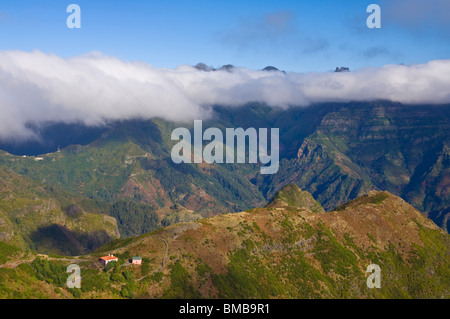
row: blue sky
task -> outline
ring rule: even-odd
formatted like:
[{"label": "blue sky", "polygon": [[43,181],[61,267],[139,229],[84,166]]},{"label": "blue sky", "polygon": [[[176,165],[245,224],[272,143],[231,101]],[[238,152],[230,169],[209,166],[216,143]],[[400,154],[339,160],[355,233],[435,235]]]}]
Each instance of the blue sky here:
[{"label": "blue sky", "polygon": [[[399,63],[412,64],[450,58],[450,18],[448,0],[369,0],[270,1],[266,0],[250,1],[193,1],[94,0],[48,1],[16,0],[0,4],[0,50],[37,50],[65,57],[75,56],[96,51],[128,61],[144,61],[157,67],[172,68],[182,64],[194,64],[201,62],[217,67],[228,63],[258,70],[270,64],[288,71],[304,72],[332,70],[337,66],[347,66],[353,69]],[[382,29],[368,29],[366,25],[366,7],[372,3],[380,4],[382,12]],[[66,8],[71,2],[81,6],[82,28],[77,30],[66,28]]]}]

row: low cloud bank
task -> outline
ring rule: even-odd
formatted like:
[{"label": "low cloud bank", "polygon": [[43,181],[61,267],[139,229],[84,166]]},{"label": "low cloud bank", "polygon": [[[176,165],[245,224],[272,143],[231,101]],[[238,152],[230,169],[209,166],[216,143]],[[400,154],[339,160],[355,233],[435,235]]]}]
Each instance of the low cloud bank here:
[{"label": "low cloud bank", "polygon": [[211,112],[210,106],[217,104],[235,107],[250,102],[263,102],[275,107],[307,106],[313,103],[331,101],[339,102],[384,99],[409,104],[431,103],[435,104],[450,103],[450,60],[438,60],[423,64],[407,66],[390,64],[380,68],[369,68],[347,73],[286,73],[271,71],[258,71],[242,68],[205,72],[190,66],[181,66],[175,69],[161,69],[142,62],[125,62],[113,57],[95,53],[65,59],[58,56],[45,54],[39,51],[28,52],[18,51],[0,51],[0,139],[24,139],[33,137],[33,132],[28,128],[30,123],[37,125],[49,122],[80,122],[90,125],[100,125],[106,122],[121,119],[160,117],[171,121],[190,121],[207,118]]}]

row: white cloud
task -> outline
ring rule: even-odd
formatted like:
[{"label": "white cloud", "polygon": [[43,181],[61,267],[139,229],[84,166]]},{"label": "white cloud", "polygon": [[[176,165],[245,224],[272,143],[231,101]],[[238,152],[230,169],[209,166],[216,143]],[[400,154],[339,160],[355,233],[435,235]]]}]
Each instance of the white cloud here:
[{"label": "white cloud", "polygon": [[231,71],[202,72],[190,66],[181,66],[175,69],[159,69],[145,63],[135,62],[131,63],[97,53],[66,59],[40,52],[0,51],[0,138],[27,138],[33,134],[27,127],[27,123],[41,124],[51,121],[74,122],[80,121],[92,126],[119,119],[160,117],[175,121],[189,121],[208,117],[210,113],[209,106],[216,104],[236,106],[255,101],[281,107],[296,106],[306,106],[312,103],[327,101],[361,101],[379,99],[387,99],[404,103],[450,103],[450,60],[432,61],[426,64],[408,66],[388,65],[381,68],[365,69],[347,73],[289,73],[257,71],[237,67]]}]

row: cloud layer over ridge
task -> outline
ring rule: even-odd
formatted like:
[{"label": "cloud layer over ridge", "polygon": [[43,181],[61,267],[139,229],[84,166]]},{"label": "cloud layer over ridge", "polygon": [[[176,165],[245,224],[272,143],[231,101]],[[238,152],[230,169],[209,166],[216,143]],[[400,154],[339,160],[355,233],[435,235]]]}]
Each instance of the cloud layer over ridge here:
[{"label": "cloud layer over ridge", "polygon": [[249,102],[263,102],[277,107],[307,106],[313,103],[331,101],[339,102],[384,99],[408,104],[431,103],[450,103],[450,60],[438,60],[411,66],[389,65],[379,68],[369,68],[347,73],[290,73],[259,71],[242,68],[233,68],[231,72],[224,70],[212,72],[201,71],[191,66],[180,66],[175,69],[160,69],[142,62],[126,62],[110,56],[94,53],[67,59],[37,51],[30,52],[16,51],[0,51],[0,139],[27,138],[33,134],[27,127],[27,123],[42,124],[50,121],[63,122],[82,122],[88,125],[95,125],[119,119],[159,117],[175,121],[189,121],[209,117],[211,105],[239,106]]}]

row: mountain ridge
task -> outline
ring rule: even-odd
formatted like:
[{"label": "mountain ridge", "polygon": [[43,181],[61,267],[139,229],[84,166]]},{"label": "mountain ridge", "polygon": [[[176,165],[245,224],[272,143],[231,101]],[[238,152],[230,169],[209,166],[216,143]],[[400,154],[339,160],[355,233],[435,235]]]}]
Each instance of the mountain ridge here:
[{"label": "mountain ridge", "polygon": [[[151,233],[110,243],[89,255],[80,257],[83,261],[72,261],[81,264],[81,272],[90,275],[92,279],[83,281],[81,291],[72,293],[83,298],[314,298],[449,298],[449,262],[450,236],[402,199],[387,192],[373,191],[328,213],[315,213],[304,207],[270,205],[238,213],[219,215],[195,221],[174,224]],[[121,265],[130,256],[143,256],[144,265],[135,267],[116,267],[106,272],[99,268],[97,258],[109,253],[119,256]],[[366,267],[374,263],[380,266],[382,276],[380,289],[369,289],[366,285]],[[298,187],[291,185],[282,190],[277,198],[286,198],[286,193],[298,199],[305,195]],[[0,276],[8,282],[14,271],[0,268]],[[64,261],[46,261],[53,265],[64,265]],[[12,285],[8,293],[20,289]],[[23,266],[19,271],[33,273]],[[34,268],[40,274],[39,262]]]},{"label": "mountain ridge", "polygon": [[[234,108],[216,106],[210,119],[203,122],[205,127],[280,127],[280,168],[277,174],[270,176],[261,176],[256,165],[221,164],[177,165],[170,160],[170,150],[174,143],[170,138],[170,132],[180,124],[157,119],[147,121],[133,120],[110,123],[104,128],[80,131],[80,141],[88,144],[63,147],[61,151],[42,155],[44,161],[33,161],[32,157],[27,159],[0,154],[0,166],[51,186],[56,186],[74,195],[88,198],[96,202],[101,212],[108,215],[114,202],[123,200],[145,205],[166,224],[180,219],[170,207],[178,205],[205,217],[229,211],[235,212],[267,204],[283,186],[293,183],[312,194],[327,211],[372,190],[387,190],[402,197],[447,230],[450,200],[449,169],[449,132],[450,110],[449,106],[408,106],[386,101],[362,103],[330,103],[301,108],[280,109],[257,103]],[[60,126],[52,126],[49,132],[41,132],[41,136],[57,135]],[[62,135],[59,140],[53,139],[55,150],[59,142],[71,139]],[[186,216],[185,220],[197,216]],[[193,125],[185,124],[191,130]],[[139,227],[135,225],[134,235]]]}]

